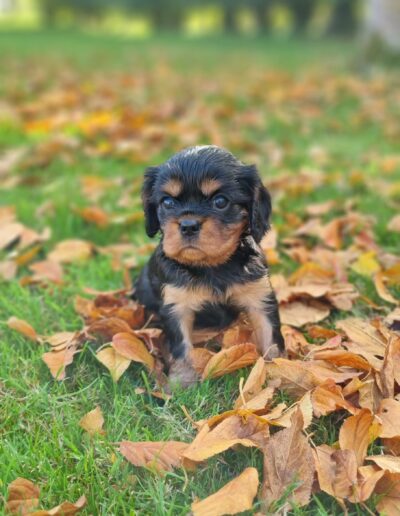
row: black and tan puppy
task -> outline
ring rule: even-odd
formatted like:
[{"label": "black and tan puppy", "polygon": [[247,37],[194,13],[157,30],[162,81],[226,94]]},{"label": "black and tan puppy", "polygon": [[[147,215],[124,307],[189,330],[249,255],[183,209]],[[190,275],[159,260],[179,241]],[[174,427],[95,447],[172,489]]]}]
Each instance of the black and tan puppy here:
[{"label": "black and tan puppy", "polygon": [[233,321],[241,311],[246,311],[253,326],[259,352],[267,358],[277,356],[284,348],[276,299],[269,280],[267,262],[258,244],[268,228],[271,209],[270,196],[261,181],[255,166],[244,165],[229,152],[216,146],[200,146],[182,150],[160,166],[149,168],[146,173],[142,192],[147,234],[152,237],[161,232],[160,243],[135,284],[135,297],[150,311],[157,312],[165,333],[172,359],[169,377],[186,386],[197,379],[190,361],[192,328],[223,328]]}]

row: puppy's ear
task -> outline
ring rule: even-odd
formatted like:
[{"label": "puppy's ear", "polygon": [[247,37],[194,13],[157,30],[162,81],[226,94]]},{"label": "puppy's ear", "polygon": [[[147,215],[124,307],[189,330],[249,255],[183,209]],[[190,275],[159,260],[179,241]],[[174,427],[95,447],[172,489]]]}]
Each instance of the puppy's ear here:
[{"label": "puppy's ear", "polygon": [[252,207],[250,214],[250,231],[256,243],[260,242],[269,228],[269,220],[271,212],[271,198],[269,193],[259,179],[258,181],[259,184],[255,186]]},{"label": "puppy's ear", "polygon": [[145,224],[146,232],[149,237],[153,237],[159,231],[160,227],[157,212],[157,206],[152,200],[154,186],[159,170],[157,167],[149,167],[146,171],[144,177],[144,181],[142,189],[142,200],[144,209],[145,219]]},{"label": "puppy's ear", "polygon": [[271,212],[271,198],[269,193],[262,183],[256,167],[253,165],[248,166],[243,166],[240,175],[239,181],[249,200],[247,207],[247,209],[249,216],[249,230],[254,239],[257,243],[260,242],[266,232],[269,228],[269,220]]}]

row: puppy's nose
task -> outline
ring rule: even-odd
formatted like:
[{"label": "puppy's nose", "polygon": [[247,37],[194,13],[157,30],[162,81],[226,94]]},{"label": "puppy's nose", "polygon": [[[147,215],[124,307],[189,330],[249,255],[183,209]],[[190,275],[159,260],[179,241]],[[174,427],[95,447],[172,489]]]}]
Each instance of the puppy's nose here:
[{"label": "puppy's nose", "polygon": [[185,219],[180,222],[180,230],[182,235],[185,236],[192,236],[196,234],[200,231],[201,224],[198,220],[190,219]]}]

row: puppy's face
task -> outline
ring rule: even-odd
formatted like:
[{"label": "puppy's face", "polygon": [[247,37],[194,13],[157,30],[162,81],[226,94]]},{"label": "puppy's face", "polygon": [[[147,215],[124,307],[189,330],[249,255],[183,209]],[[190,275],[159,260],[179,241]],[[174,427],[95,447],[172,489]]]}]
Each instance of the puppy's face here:
[{"label": "puppy's face", "polygon": [[[257,238],[257,232],[264,231],[260,226],[260,210],[254,204],[259,203],[260,189],[264,189],[254,168],[245,166],[225,150],[210,146],[188,149],[174,156],[165,164],[147,171],[143,194],[148,234],[153,235],[161,228],[163,250],[167,256],[185,265],[198,266],[216,266],[226,262],[237,248],[244,232],[251,232],[252,225]],[[264,216],[265,233],[269,211],[269,195]],[[257,221],[253,220],[255,208]]]}]

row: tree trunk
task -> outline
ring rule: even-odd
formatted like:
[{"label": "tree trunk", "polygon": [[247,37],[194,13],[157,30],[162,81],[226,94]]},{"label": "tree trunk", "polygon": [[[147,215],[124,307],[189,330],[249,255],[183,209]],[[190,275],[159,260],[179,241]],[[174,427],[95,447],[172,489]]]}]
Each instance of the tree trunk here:
[{"label": "tree trunk", "polygon": [[262,0],[254,3],[251,7],[255,19],[258,27],[259,32],[263,34],[267,34],[270,30],[270,7],[269,3]]},{"label": "tree trunk", "polygon": [[333,6],[330,21],[327,30],[327,35],[346,36],[350,36],[354,34],[357,28],[357,18],[355,9],[357,1],[353,0],[335,0],[335,5]]},{"label": "tree trunk", "polygon": [[366,28],[368,42],[377,41],[391,50],[400,51],[400,0],[368,0],[367,5]]},{"label": "tree trunk", "polygon": [[297,34],[304,33],[307,29],[310,21],[313,15],[315,7],[315,0],[293,0],[289,2],[289,7],[292,12],[293,18],[293,32]]},{"label": "tree trunk", "polygon": [[225,32],[232,33],[233,33],[237,32],[236,13],[236,9],[228,4],[224,6],[223,15],[223,25]]}]

